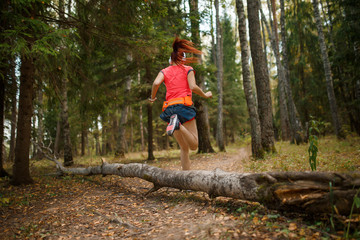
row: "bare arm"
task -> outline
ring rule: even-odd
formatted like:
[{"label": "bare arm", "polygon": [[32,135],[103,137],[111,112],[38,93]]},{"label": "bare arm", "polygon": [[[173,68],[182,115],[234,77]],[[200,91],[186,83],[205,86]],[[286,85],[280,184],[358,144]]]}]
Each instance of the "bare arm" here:
[{"label": "bare arm", "polygon": [[209,91],[205,93],[203,91],[196,83],[195,78],[194,71],[191,71],[188,75],[188,80],[189,86],[192,92],[193,92],[202,97],[206,98],[210,98],[212,97],[212,93],[213,92]]},{"label": "bare arm", "polygon": [[156,78],[155,79],[153,83],[152,88],[151,97],[149,99],[150,102],[154,102],[157,98],[156,97],[157,92],[159,87],[164,80],[164,74],[160,71]]}]

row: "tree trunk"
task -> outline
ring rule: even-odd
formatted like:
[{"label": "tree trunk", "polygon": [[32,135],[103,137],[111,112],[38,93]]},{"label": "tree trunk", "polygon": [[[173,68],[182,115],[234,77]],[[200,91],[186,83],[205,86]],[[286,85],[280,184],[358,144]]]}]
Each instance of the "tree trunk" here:
[{"label": "tree trunk", "polygon": [[[359,72],[358,67],[354,67],[352,72],[354,77],[352,88],[353,88],[353,100],[356,104],[353,108],[354,116],[354,120],[355,124],[354,128],[360,137],[360,76]],[[353,39],[353,49],[355,57],[355,66],[360,66],[360,42],[357,34],[357,38]],[[354,18],[350,21],[351,26],[356,27],[354,28],[358,27],[358,19]],[[355,15],[359,8],[352,8],[350,5],[350,10],[352,13],[352,15]],[[327,0],[327,4],[329,4],[328,2]]]},{"label": "tree trunk", "polygon": [[326,82],[327,91],[330,107],[332,118],[334,130],[336,135],[340,139],[345,137],[342,128],[338,114],[336,99],[333,86],[333,82],[331,69],[329,60],[325,41],[323,32],[322,23],[319,12],[318,4],[318,0],[313,0],[314,15],[318,32],[318,37],[324,69]]},{"label": "tree trunk", "polygon": [[[201,99],[197,97],[194,100],[194,105],[197,110],[197,114],[196,119],[198,134],[198,153],[210,153],[214,152],[214,151],[211,145],[210,138],[209,123],[207,115],[208,115],[207,110],[206,102]],[[200,16],[198,6],[198,0],[189,0],[190,11],[191,17],[190,16],[192,41],[197,47],[201,47],[200,30]],[[202,88],[204,88],[204,80],[203,73],[197,70],[197,79],[198,85]],[[200,61],[199,65],[201,66],[202,61],[201,59],[201,55],[198,55]]]},{"label": "tree trunk", "polygon": [[84,156],[85,154],[85,150],[87,143],[86,145],[87,134],[87,130],[85,126],[84,122],[82,122],[81,139],[81,156]]},{"label": "tree trunk", "polygon": [[302,136],[303,130],[300,119],[298,118],[297,114],[297,110],[293,99],[292,92],[290,84],[290,76],[289,71],[287,54],[286,45],[286,38],[285,21],[285,17],[284,0],[280,0],[281,16],[280,22],[281,26],[282,40],[282,49],[283,65],[285,78],[284,80],[284,84],[288,107],[289,118],[291,129],[291,142],[295,143],[295,140],[298,145],[299,144],[304,141],[303,137]]},{"label": "tree trunk", "polygon": [[4,109],[5,103],[5,78],[1,77],[0,82],[0,126],[0,177],[4,177],[9,175],[8,174],[3,167],[3,164],[5,159],[5,155],[3,150],[4,132],[4,113],[5,107]]},{"label": "tree trunk", "polygon": [[[339,79],[338,81],[340,86],[341,93],[340,95],[343,99],[346,110],[348,112],[351,129],[352,131],[356,131],[359,136],[360,134],[360,104],[355,104],[355,108],[352,102],[360,102],[359,94],[360,88],[359,84],[359,80],[355,81],[355,84],[349,87],[345,80],[344,71],[343,66],[339,65],[336,68],[338,73],[337,75]],[[326,19],[326,14],[324,14],[324,20],[327,24],[329,40],[332,49],[335,55],[338,55],[338,50],[334,42],[333,35],[333,26],[332,11],[328,0],[326,2],[327,6],[327,10],[328,19]],[[359,42],[355,41],[353,46],[355,55],[355,64],[359,65],[358,61],[359,59],[359,47],[357,47]],[[323,9],[322,1],[320,3]],[[354,75],[356,76],[356,72]],[[344,87],[344,91],[342,90]]]},{"label": "tree trunk", "polygon": [[129,151],[132,152],[133,152],[134,146],[134,132],[133,121],[134,123],[133,116],[133,110],[131,106],[129,106],[129,110],[130,126],[130,147]]},{"label": "tree trunk", "polygon": [[215,42],[214,29],[213,24],[214,26],[213,19],[213,9],[212,0],[210,0],[210,19],[211,31],[210,29],[211,35],[211,41],[212,57],[211,55],[214,65],[217,66],[216,51],[216,46]]},{"label": "tree trunk", "polygon": [[[34,114],[33,113],[32,120],[31,136],[32,138],[31,142],[32,144],[30,146],[32,152],[31,154],[31,158],[34,159],[36,154],[36,144],[38,144],[37,142],[36,135],[36,131],[35,133],[36,129],[36,115]],[[36,96],[36,92],[35,90],[35,94]],[[33,97],[36,98],[36,97],[37,96]]]},{"label": "tree trunk", "polygon": [[222,47],[222,43],[221,26],[219,12],[219,0],[215,0],[216,16],[216,62],[217,70],[216,74],[217,78],[218,100],[217,126],[216,137],[217,144],[219,148],[220,151],[225,151],[223,121],[223,68]]},{"label": "tree trunk", "polygon": [[106,124],[107,122],[104,118],[104,116],[101,116],[102,131],[101,136],[102,140],[101,151],[101,156],[103,156],[107,154],[106,147],[107,138],[107,134],[106,130],[107,128]]},{"label": "tree trunk", "polygon": [[70,134],[70,128],[68,120],[68,109],[67,88],[67,81],[66,74],[65,72],[65,76],[62,77],[62,89],[61,87],[62,95],[62,99],[61,103],[62,109],[61,115],[63,130],[64,150],[64,164],[65,166],[69,166],[73,164],[73,160],[72,149]]},{"label": "tree trunk", "polygon": [[[145,151],[145,142],[144,135],[143,118],[143,107],[141,103],[140,102],[139,111],[139,121],[140,129],[141,145],[141,151]],[[141,82],[141,79],[140,70],[138,70],[138,84],[142,83]]]},{"label": "tree trunk", "polygon": [[126,139],[125,137],[126,125],[129,109],[128,96],[130,93],[131,84],[131,80],[130,76],[127,76],[126,79],[124,91],[124,100],[121,112],[121,117],[120,117],[118,134],[117,139],[117,145],[115,153],[116,158],[117,157],[125,157],[126,147]]},{"label": "tree trunk", "polygon": [[[15,159],[13,169],[13,177],[11,181],[12,185],[28,184],[33,182],[33,181],[30,175],[29,164],[29,156],[31,133],[31,120],[33,112],[33,106],[34,84],[34,69],[35,69],[32,56],[26,56],[22,55],[21,58],[21,64],[20,71],[21,73],[20,82],[19,111],[17,129],[16,145],[15,150]],[[29,50],[33,46],[34,39],[29,37],[25,37]]]},{"label": "tree trunk", "polygon": [[[54,146],[54,153],[57,158],[59,155],[59,149],[61,134],[61,127],[62,123],[61,116],[61,112],[60,113],[58,117],[57,123],[56,134]],[[60,112],[61,110],[60,108]]]},{"label": "tree trunk", "polygon": [[[73,156],[71,140],[70,135],[70,127],[68,119],[68,99],[67,90],[68,74],[67,61],[66,56],[67,58],[67,52],[65,47],[63,47],[64,57],[62,64],[63,66],[62,70],[63,70],[61,77],[61,117],[63,133],[64,155],[64,166],[71,166],[73,163]],[[62,24],[65,20],[65,9],[64,0],[59,0],[59,18],[60,22],[59,26],[60,30],[62,28]]]},{"label": "tree trunk", "polygon": [[260,26],[259,17],[259,2],[257,1],[247,0],[248,8],[249,33],[250,37],[250,44],[252,60],[254,68],[257,93],[259,118],[261,126],[261,139],[262,145],[265,151],[270,151],[275,152],[274,139],[273,121],[272,112],[272,104],[268,71],[261,42]]},{"label": "tree trunk", "polygon": [[82,75],[81,87],[79,109],[80,107],[80,117],[79,121],[81,126],[81,146],[80,144],[81,150],[81,156],[85,156],[86,152],[86,148],[88,147],[87,141],[88,137],[88,122],[87,124],[88,118],[87,113],[88,105],[88,101],[89,97],[88,96],[87,83],[89,82],[86,76],[87,72],[87,70],[86,69],[83,77]]},{"label": "tree trunk", "polygon": [[95,143],[95,152],[96,156],[99,156],[101,152],[100,146],[100,142],[99,137],[100,133],[98,125],[98,121],[96,118],[95,123],[95,129],[94,133]]},{"label": "tree trunk", "polygon": [[264,53],[267,66],[268,64],[267,48],[265,30],[264,24],[264,21],[261,21],[261,30],[263,38],[262,37],[263,43]]},{"label": "tree trunk", "polygon": [[[355,96],[355,101],[359,103],[360,101],[360,79],[357,79],[355,85],[355,90],[354,98]],[[354,111],[355,111],[355,114],[354,114],[357,120],[355,121],[358,123],[360,123],[360,104],[357,104]],[[360,134],[360,124],[356,126],[355,127],[355,128],[357,132],[359,136]],[[358,61],[358,65],[360,62],[360,61]]]},{"label": "tree trunk", "polygon": [[139,119],[141,140],[141,151],[145,151],[145,144],[144,131],[143,122],[143,118],[142,113],[143,115],[143,110],[142,105],[140,105],[139,110]]},{"label": "tree trunk", "polygon": [[275,54],[276,60],[276,64],[278,69],[279,87],[278,85],[279,99],[281,95],[281,102],[283,114],[282,120],[283,124],[283,129],[284,133],[282,133],[283,140],[288,140],[292,137],[290,126],[291,128],[291,124],[289,118],[289,109],[287,104],[285,83],[286,79],[285,69],[280,59],[279,41],[278,34],[278,28],[276,10],[276,4],[275,0],[271,0],[271,7],[269,1],[266,2],[268,3],[269,11],[272,13],[273,19],[271,19],[271,14],[269,14],[270,23],[272,31],[269,35],[272,35],[274,47],[273,47]]},{"label": "tree trunk", "polygon": [[[10,51],[5,51],[3,46],[1,50],[2,55],[0,57],[0,177],[8,176],[8,174],[3,167],[3,162],[4,164],[6,154],[3,148],[4,137],[5,103],[5,92],[7,77],[7,75],[11,74],[15,72],[14,63],[14,59],[11,55]],[[5,17],[3,14],[0,18],[0,42],[3,44],[9,44],[9,40],[5,36],[4,31],[9,29],[10,25],[9,18]],[[9,11],[9,6],[10,2],[8,1],[1,3],[0,8],[1,13]],[[12,80],[14,83],[15,79],[12,75]]]},{"label": "tree trunk", "polygon": [[[43,96],[41,80],[39,80],[39,84],[37,98],[38,102],[37,103],[38,107],[37,108],[37,126],[38,124],[37,131],[37,138],[36,140],[37,144],[43,145],[44,134],[43,113]],[[42,152],[36,150],[35,159],[40,159],[40,161],[43,157]]]},{"label": "tree trunk", "polygon": [[260,7],[261,17],[262,21],[263,21],[268,33],[271,42],[271,46],[274,53],[276,62],[278,79],[278,85],[279,103],[280,117],[281,135],[281,139],[284,140],[289,140],[290,138],[290,125],[288,115],[288,109],[286,103],[285,91],[284,84],[285,80],[285,76],[282,64],[281,65],[278,43],[276,40],[276,34],[274,25],[276,25],[272,23],[271,17],[269,17],[269,18],[271,25],[271,30],[267,22],[264,14],[261,8]]},{"label": "tree trunk", "polygon": [[111,114],[112,124],[107,131],[108,135],[108,150],[107,148],[108,153],[115,151],[116,143],[116,136],[118,132],[118,120],[117,116],[119,115],[118,106],[115,106],[116,110],[115,113],[113,113]]},{"label": "tree trunk", "polygon": [[236,0],[236,4],[238,17],[238,28],[240,41],[241,51],[242,72],[243,78],[243,83],[245,95],[247,103],[248,110],[250,118],[251,134],[251,139],[252,155],[256,158],[263,158],[264,152],[261,143],[261,132],[260,123],[255,100],[253,96],[250,74],[249,58],[248,47],[247,35],[246,30],[246,22],[243,1],[241,0]]},{"label": "tree trunk", "polygon": [[11,87],[11,112],[12,110],[11,119],[11,131],[10,136],[9,151],[9,155],[8,159],[10,162],[14,162],[15,154],[16,134],[17,114],[17,92],[18,88],[17,83],[17,78],[15,73],[16,65],[15,60],[16,59],[12,58],[11,69],[12,86]]},{"label": "tree trunk", "polygon": [[[147,104],[147,109],[148,123],[147,127],[148,137],[148,160],[155,160],[155,158],[153,154],[154,147],[153,144],[153,127],[152,123],[153,119],[152,108],[152,104]],[[145,72],[145,77],[144,77],[147,83],[150,84],[152,80],[151,75],[150,63],[149,61],[147,65],[146,63]],[[151,89],[149,89],[148,93],[147,91],[147,96],[150,96],[151,92]]]},{"label": "tree trunk", "polygon": [[[59,166],[60,171],[64,173],[79,175],[117,175],[123,177],[137,177],[153,183],[154,187],[147,192],[146,195],[155,191],[163,187],[170,187],[185,190],[189,190],[205,192],[212,198],[220,196],[246,200],[263,203],[267,208],[283,211],[290,211],[310,214],[331,213],[331,210],[335,207],[341,215],[349,215],[357,190],[360,186],[359,172],[355,172],[350,174],[346,174],[323,172],[276,172],[254,173],[247,173],[225,172],[217,168],[213,171],[195,170],[184,171],[168,170],[138,163],[124,164],[115,163],[109,164],[103,161],[102,165],[93,167],[81,168],[66,168]],[[353,213],[360,212],[360,208],[356,208]],[[328,188],[331,181],[332,189]]]},{"label": "tree trunk", "polygon": [[153,134],[152,117],[152,104],[147,104],[147,108],[148,122],[148,160],[155,160],[155,158],[153,154]]}]

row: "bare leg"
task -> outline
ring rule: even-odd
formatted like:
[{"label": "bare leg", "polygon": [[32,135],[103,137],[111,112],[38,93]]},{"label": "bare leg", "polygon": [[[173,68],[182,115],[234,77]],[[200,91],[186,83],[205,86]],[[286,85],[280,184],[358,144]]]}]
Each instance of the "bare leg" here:
[{"label": "bare leg", "polygon": [[180,147],[180,155],[182,170],[190,170],[190,164],[189,151],[189,147],[185,140],[184,139],[180,131],[175,131],[173,135],[176,139]]},{"label": "bare leg", "polygon": [[188,122],[187,122],[180,126],[180,130],[179,130],[182,135],[184,139],[188,144],[189,148],[192,150],[196,150],[198,146],[198,135],[196,123],[195,119]]},{"label": "bare leg", "polygon": [[197,121],[193,120],[191,121],[186,123],[182,125],[181,126],[179,130],[174,132],[174,134],[173,134],[180,146],[181,153],[180,153],[182,169],[185,170],[190,170],[190,166],[189,149],[193,150],[197,150],[196,149],[198,145],[198,138],[197,133],[196,122]]}]

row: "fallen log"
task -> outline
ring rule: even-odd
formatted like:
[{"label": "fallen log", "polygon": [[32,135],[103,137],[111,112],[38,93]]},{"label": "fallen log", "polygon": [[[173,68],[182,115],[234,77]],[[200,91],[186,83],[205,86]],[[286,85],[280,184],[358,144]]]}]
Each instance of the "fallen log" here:
[{"label": "fallen log", "polygon": [[[167,170],[144,164],[135,163],[125,164],[116,163],[110,164],[104,161],[100,166],[95,166],[83,168],[65,168],[55,159],[59,171],[63,173],[78,175],[117,175],[123,177],[137,177],[153,183],[154,186],[147,194],[158,190],[163,187],[169,187],[184,190],[189,190],[205,192],[212,198],[220,196],[257,202],[261,203],[268,208],[283,211],[300,212],[308,214],[329,213],[333,210],[338,214],[344,215],[348,216],[360,185],[360,172],[345,173],[325,172],[278,172],[248,173],[226,172],[219,169],[212,171],[199,170],[181,171]],[[355,208],[353,212],[360,212],[360,208]]]}]

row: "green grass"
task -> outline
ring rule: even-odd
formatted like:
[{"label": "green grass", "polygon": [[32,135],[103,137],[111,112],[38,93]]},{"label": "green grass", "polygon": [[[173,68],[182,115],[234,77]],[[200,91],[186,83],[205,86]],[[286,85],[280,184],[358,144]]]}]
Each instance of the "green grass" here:
[{"label": "green grass", "polygon": [[[36,203],[39,199],[48,200],[64,197],[94,188],[94,183],[101,187],[104,180],[101,176],[83,177],[85,176],[64,176],[56,179],[52,176],[45,175],[56,172],[55,163],[45,159],[43,160],[30,160],[31,175],[35,181],[35,184],[24,187],[26,188],[15,187],[7,184],[8,179],[0,179],[0,185],[5,187],[0,190],[0,206],[5,208],[14,207],[28,208]],[[334,136],[319,137],[319,149],[317,161],[318,163],[317,171],[333,171],[340,172],[355,171],[360,171],[360,137],[354,136],[349,136],[344,140],[339,140]],[[309,163],[308,149],[309,143],[298,145],[280,141],[276,143],[277,154],[267,154],[263,160],[246,159],[242,161],[244,172],[285,171],[311,171]],[[223,206],[221,201],[215,201],[216,209],[222,208],[232,215],[241,219],[248,220],[250,226],[256,216],[257,219],[267,219],[263,226],[273,231],[287,231],[287,224],[281,219],[286,219],[277,213],[269,212],[258,205],[240,202],[236,204],[232,202]],[[111,155],[103,157],[109,163],[119,162],[128,163],[135,162],[148,163],[157,167],[180,166],[180,150],[175,148],[161,151],[155,151],[154,154],[156,160],[151,163],[147,161],[147,152],[126,153],[125,158],[115,158]],[[188,201],[204,201],[195,194],[187,194],[183,192],[168,193],[173,197],[165,200],[172,206]],[[102,156],[92,156],[75,157],[74,161],[76,165],[82,167],[100,165]],[[236,154],[239,148],[250,145],[250,138],[242,139],[235,143],[226,146],[227,154]],[[318,222],[321,226],[311,222],[307,228],[321,229],[321,231],[330,232],[328,220],[326,218]],[[37,225],[28,223],[22,226],[21,233],[27,236],[36,230]],[[200,158],[204,156],[209,156],[209,158],[216,158],[225,153],[205,154],[198,155],[195,151],[191,151],[192,158]],[[11,172],[11,163],[5,163],[5,167],[7,171]],[[358,229],[352,232],[356,239],[359,235]],[[342,233],[337,233],[338,236],[342,236]],[[337,228],[342,230],[341,226]]]},{"label": "green grass", "polygon": [[[357,136],[349,136],[344,140],[339,140],[334,136],[328,136],[319,138],[319,150],[317,160],[317,171],[335,171],[342,172],[360,170],[360,138]],[[244,172],[250,172],[277,171],[311,171],[308,152],[309,143],[305,143],[300,145],[291,144],[288,142],[281,141],[276,143],[277,154],[267,154],[263,160],[251,160],[244,163]]]},{"label": "green grass", "polygon": [[[344,140],[339,140],[334,136],[319,137],[319,150],[317,160],[317,171],[334,171],[343,172],[360,170],[360,137],[356,136],[349,136]],[[280,171],[311,171],[308,152],[309,143],[305,143],[300,145],[291,144],[287,141],[278,141],[275,146],[278,153],[272,154],[266,154],[265,159],[256,160],[252,159],[243,161],[243,172],[249,172]],[[133,162],[146,163],[159,167],[167,167],[165,166],[180,164],[180,149],[173,148],[168,150],[154,151],[155,161],[147,161],[147,152],[142,152],[126,153],[124,158],[116,158],[112,155],[102,157],[93,155],[73,158],[76,165],[81,167],[101,165],[101,157],[110,163],[120,162],[121,163],[131,163]],[[34,176],[52,173],[56,171],[55,163],[45,159],[41,160],[30,160],[31,175]],[[227,154],[236,154],[237,150],[250,144],[250,138],[248,137],[226,146],[226,150]],[[5,162],[4,166],[7,171],[11,173],[12,163]],[[191,151],[192,158],[202,157],[195,152],[197,151]],[[217,154],[211,154],[215,159]],[[213,147],[217,150],[214,143]],[[61,158],[59,162],[63,162]]]}]

